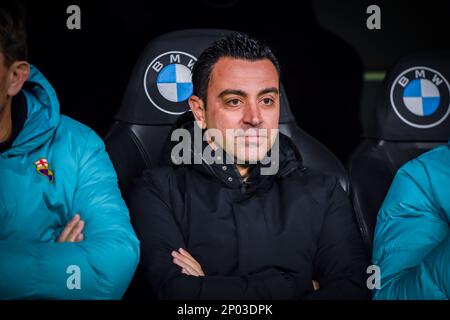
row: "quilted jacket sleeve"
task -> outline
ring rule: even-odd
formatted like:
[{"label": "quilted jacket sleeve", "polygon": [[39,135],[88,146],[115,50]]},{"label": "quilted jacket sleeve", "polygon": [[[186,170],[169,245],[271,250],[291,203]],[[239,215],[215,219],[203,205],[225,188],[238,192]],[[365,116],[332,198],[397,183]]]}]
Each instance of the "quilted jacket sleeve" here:
[{"label": "quilted jacket sleeve", "polygon": [[374,264],[379,265],[381,273],[381,288],[375,291],[374,299],[448,299],[450,295],[450,245],[449,218],[450,194],[449,190],[450,180],[450,155],[444,149],[440,149],[410,162],[400,169],[395,178],[379,214],[375,234],[373,260]]}]

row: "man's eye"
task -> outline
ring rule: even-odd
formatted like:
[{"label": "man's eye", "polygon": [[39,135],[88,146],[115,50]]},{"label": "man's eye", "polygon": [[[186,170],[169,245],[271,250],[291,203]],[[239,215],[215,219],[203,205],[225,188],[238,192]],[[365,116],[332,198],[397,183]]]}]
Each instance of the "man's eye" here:
[{"label": "man's eye", "polygon": [[270,98],[264,98],[262,101],[263,104],[266,105],[272,105],[274,104],[274,100]]},{"label": "man's eye", "polygon": [[232,106],[238,106],[240,104],[240,100],[238,99],[234,99],[230,100],[226,103]]}]

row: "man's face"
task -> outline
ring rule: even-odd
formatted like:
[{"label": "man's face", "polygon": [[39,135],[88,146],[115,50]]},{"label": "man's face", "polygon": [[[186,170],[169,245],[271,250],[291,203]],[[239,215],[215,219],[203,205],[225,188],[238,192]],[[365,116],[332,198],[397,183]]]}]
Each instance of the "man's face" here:
[{"label": "man's face", "polygon": [[[207,97],[205,119],[207,129],[216,129],[220,131],[225,141],[218,143],[225,151],[236,159],[247,162],[261,160],[272,146],[275,140],[279,121],[280,109],[279,76],[275,67],[271,61],[267,59],[255,61],[250,61],[225,57],[220,59],[214,66],[207,91]],[[232,135],[227,134],[227,129],[232,129]]]}]

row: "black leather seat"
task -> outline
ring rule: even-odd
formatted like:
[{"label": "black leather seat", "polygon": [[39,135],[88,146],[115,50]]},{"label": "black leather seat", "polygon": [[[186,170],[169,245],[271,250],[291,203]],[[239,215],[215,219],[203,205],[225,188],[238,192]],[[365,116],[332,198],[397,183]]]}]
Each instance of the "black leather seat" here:
[{"label": "black leather seat", "polygon": [[[196,59],[205,48],[215,40],[232,31],[224,30],[196,29],[178,31],[162,35],[151,41],[140,57],[132,73],[120,110],[116,116],[116,121],[105,140],[107,150],[117,172],[122,193],[126,196],[131,184],[132,180],[140,175],[144,169],[153,168],[159,166],[165,144],[168,139],[169,133],[177,118],[184,113],[190,112],[187,101],[191,84],[186,80]],[[280,125],[280,131],[291,137],[299,149],[304,159],[305,166],[315,168],[338,178],[344,190],[349,191],[349,183],[345,168],[329,150],[297,126],[290,109],[289,103],[282,87],[282,95]],[[177,68],[177,80],[170,79],[173,69]]]},{"label": "black leather seat", "polygon": [[386,77],[379,99],[372,110],[362,110],[364,134],[363,140],[359,146],[353,153],[349,161],[348,168],[351,184],[351,193],[356,213],[363,237],[370,253],[372,249],[372,244],[377,215],[397,170],[408,161],[441,144],[446,144],[450,135],[450,89],[449,85],[450,75],[450,53],[424,53],[406,57],[399,62]]}]

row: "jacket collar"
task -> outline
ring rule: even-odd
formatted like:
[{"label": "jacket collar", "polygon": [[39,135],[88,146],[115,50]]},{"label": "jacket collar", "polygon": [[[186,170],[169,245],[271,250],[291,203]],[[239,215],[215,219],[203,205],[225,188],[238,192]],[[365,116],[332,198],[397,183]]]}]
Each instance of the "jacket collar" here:
[{"label": "jacket collar", "polygon": [[52,137],[54,132],[59,125],[60,117],[60,112],[59,103],[54,89],[40,71],[35,67],[30,65],[30,75],[21,92],[25,98],[24,98],[27,108],[27,113],[25,122],[22,129],[18,135],[10,148],[0,155],[3,157],[15,156],[28,153],[40,147]]},{"label": "jacket collar", "polygon": [[[301,155],[290,138],[279,132],[277,140],[279,147],[279,157],[271,161],[279,161],[278,169],[273,175],[261,174],[263,168],[274,164],[270,162],[267,164],[258,163],[252,166],[249,176],[245,180],[240,174],[235,164],[230,164],[234,161],[227,161],[227,158],[223,159],[223,157],[230,157],[226,152],[219,148],[215,151],[211,150],[211,159],[203,159],[203,151],[208,146],[208,142],[202,142],[202,149],[197,151],[192,140],[191,147],[191,162],[188,166],[219,181],[228,187],[234,189],[238,189],[243,193],[247,194],[262,191],[271,186],[274,180],[278,178],[283,178],[296,169],[303,167]],[[191,137],[194,137],[193,133],[195,122],[192,121],[181,125],[191,133]]]}]

